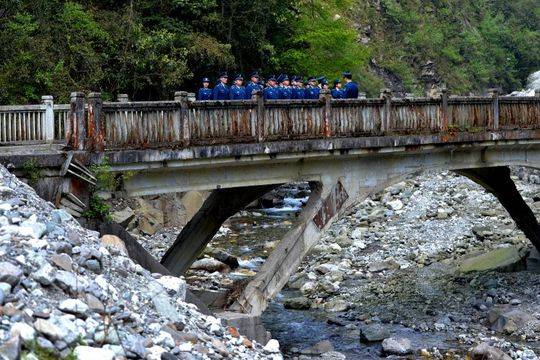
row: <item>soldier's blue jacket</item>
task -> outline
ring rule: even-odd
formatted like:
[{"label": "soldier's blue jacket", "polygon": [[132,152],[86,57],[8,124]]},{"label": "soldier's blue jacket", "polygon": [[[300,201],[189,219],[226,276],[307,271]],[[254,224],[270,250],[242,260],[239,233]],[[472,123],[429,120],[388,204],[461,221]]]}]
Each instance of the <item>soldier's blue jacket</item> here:
[{"label": "soldier's blue jacket", "polygon": [[245,87],[241,86],[233,85],[230,88],[230,93],[229,91],[230,99],[231,100],[244,100],[246,97],[246,92]]},{"label": "soldier's blue jacket", "polygon": [[298,87],[294,87],[291,89],[292,94],[291,99],[304,99],[304,96],[305,92],[304,88]]},{"label": "soldier's blue jacket", "polygon": [[320,90],[321,89],[317,87],[313,87],[309,86],[308,88],[307,86],[304,92],[304,99],[319,99]]},{"label": "soldier's blue jacket", "polygon": [[264,99],[275,100],[280,98],[280,92],[278,87],[268,87],[264,89],[263,96],[264,94]]},{"label": "soldier's blue jacket", "polygon": [[218,83],[213,90],[212,97],[213,100],[228,100],[229,98],[229,87],[221,82],[218,82]]},{"label": "soldier's blue jacket", "polygon": [[292,89],[290,86],[286,87],[285,86],[281,86],[280,88],[279,86],[279,98],[282,99],[291,99],[292,97]]},{"label": "soldier's blue jacket", "polygon": [[211,100],[213,91],[211,88],[200,88],[198,92],[197,100],[202,101],[207,100]]},{"label": "soldier's blue jacket", "polygon": [[358,98],[358,93],[359,91],[358,86],[356,82],[350,82],[346,84],[345,85],[343,92],[344,90],[344,98],[349,99],[354,99]]},{"label": "soldier's blue jacket", "polygon": [[252,94],[254,90],[261,90],[262,92],[263,88],[261,84],[251,82],[249,83],[248,83],[245,89],[245,99],[250,99],[252,98]]},{"label": "soldier's blue jacket", "polygon": [[345,97],[344,90],[335,88],[331,90],[331,92],[332,98],[337,99],[344,99]]}]

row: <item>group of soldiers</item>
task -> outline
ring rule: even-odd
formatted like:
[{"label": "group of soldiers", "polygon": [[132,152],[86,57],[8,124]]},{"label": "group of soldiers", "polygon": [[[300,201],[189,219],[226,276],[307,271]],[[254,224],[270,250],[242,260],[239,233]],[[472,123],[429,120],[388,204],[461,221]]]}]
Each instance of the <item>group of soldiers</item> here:
[{"label": "group of soldiers", "polygon": [[331,94],[334,99],[353,99],[358,98],[358,84],[352,80],[352,74],[347,71],[342,73],[344,85],[339,79],[334,80],[332,90],[325,77],[310,77],[304,82],[303,78],[296,76],[290,78],[284,74],[278,76],[272,75],[267,78],[265,82],[259,75],[258,72],[253,72],[250,76],[250,82],[244,87],[244,77],[240,74],[235,76],[233,86],[227,86],[228,76],[226,72],[221,73],[217,82],[214,88],[210,88],[210,82],[209,78],[203,78],[202,83],[203,87],[199,89],[197,96],[197,100],[203,101],[210,100],[238,100],[251,99],[254,91],[262,91],[264,99],[274,100],[301,99],[319,99],[321,90],[331,90]]}]

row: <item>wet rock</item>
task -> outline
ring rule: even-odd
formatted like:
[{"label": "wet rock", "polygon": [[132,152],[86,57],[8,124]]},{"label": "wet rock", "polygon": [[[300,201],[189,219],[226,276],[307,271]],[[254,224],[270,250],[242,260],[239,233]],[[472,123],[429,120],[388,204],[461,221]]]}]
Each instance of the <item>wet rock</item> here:
[{"label": "wet rock", "polygon": [[218,250],[212,249],[207,252],[212,258],[213,258],[225,264],[231,268],[231,269],[235,269],[239,267],[239,263],[238,258],[222,250]]},{"label": "wet rock", "polygon": [[471,353],[472,353],[472,360],[511,360],[512,358],[504,353],[503,351],[490,345],[486,343],[481,343],[474,347]]},{"label": "wet rock", "polygon": [[360,336],[361,342],[378,342],[382,341],[386,338],[390,337],[390,333],[387,328],[380,324],[371,324],[365,326],[361,328]]},{"label": "wet rock", "polygon": [[301,351],[301,354],[308,355],[320,355],[324,353],[330,352],[334,350],[334,348],[332,344],[329,340],[323,340],[310,347],[305,349]]},{"label": "wet rock", "polygon": [[0,282],[4,282],[10,284],[12,287],[18,284],[20,280],[23,273],[22,269],[18,266],[14,265],[9,262],[4,261],[0,263]]},{"label": "wet rock", "polygon": [[459,271],[466,273],[466,272],[491,270],[508,271],[512,271],[524,265],[524,253],[521,248],[513,247],[507,247],[493,250],[481,255],[468,258],[462,261],[459,267]]},{"label": "wet rock", "polygon": [[209,272],[216,272],[214,271],[222,272],[230,270],[229,266],[228,266],[220,261],[217,260],[212,258],[204,258],[194,262],[191,267],[191,269],[196,270],[203,270]]},{"label": "wet rock", "polygon": [[496,307],[491,310],[488,314],[488,322],[492,330],[499,332],[503,332],[511,334],[517,330],[522,328],[528,323],[533,320],[532,316],[520,310],[513,308],[500,307]]},{"label": "wet rock", "polygon": [[333,299],[328,302],[327,301],[324,305],[325,310],[332,312],[342,312],[347,310],[350,306],[349,302],[346,301],[342,299]]},{"label": "wet rock", "polygon": [[306,297],[297,297],[293,298],[286,298],[284,301],[284,307],[288,309],[302,310],[309,309],[311,306],[311,301]]},{"label": "wet rock", "polygon": [[404,355],[412,353],[411,341],[406,338],[396,338],[390,337],[392,338],[387,338],[383,340],[382,345],[383,353],[391,355]]},{"label": "wet rock", "polygon": [[94,360],[98,359],[103,360],[112,360],[115,355],[113,351],[108,349],[94,347],[86,346],[77,346],[74,350],[74,354],[77,360]]}]

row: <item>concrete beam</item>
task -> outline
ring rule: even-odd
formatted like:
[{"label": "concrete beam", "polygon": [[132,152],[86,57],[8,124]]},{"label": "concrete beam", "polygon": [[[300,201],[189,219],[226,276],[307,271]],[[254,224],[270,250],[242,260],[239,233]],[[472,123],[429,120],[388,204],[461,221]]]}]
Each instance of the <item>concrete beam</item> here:
[{"label": "concrete beam", "polygon": [[264,185],[260,186],[255,186],[214,190],[206,200],[201,208],[182,230],[174,243],[167,251],[161,260],[161,262],[168,270],[177,275],[182,275],[201,254],[207,245],[218,231],[221,226],[228,218],[244,208],[252,202],[278,186],[279,185]]},{"label": "concrete beam", "polygon": [[527,237],[536,248],[540,252],[540,226],[534,214],[522,197],[511,178],[511,173],[509,167],[489,167],[483,168],[458,170],[456,172],[469,178],[483,187],[497,198],[513,219],[518,227]]}]

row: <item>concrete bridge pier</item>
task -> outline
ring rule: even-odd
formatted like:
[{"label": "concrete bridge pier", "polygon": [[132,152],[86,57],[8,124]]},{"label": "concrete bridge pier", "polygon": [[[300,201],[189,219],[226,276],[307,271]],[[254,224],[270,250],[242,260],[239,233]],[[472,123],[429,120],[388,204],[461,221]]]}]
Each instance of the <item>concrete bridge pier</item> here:
[{"label": "concrete bridge pier", "polygon": [[540,226],[533,212],[526,203],[517,189],[514,182],[511,178],[511,173],[509,168],[505,166],[499,167],[494,167],[467,169],[455,171],[458,173],[469,178],[483,187],[497,198],[515,222],[518,228],[522,231],[535,247],[540,252]]},{"label": "concrete bridge pier", "polygon": [[221,189],[214,190],[204,203],[201,208],[187,224],[182,230],[173,244],[167,251],[161,260],[161,264],[165,266],[169,271],[176,275],[183,275],[192,264],[201,254],[225,221],[248,205],[279,185],[279,183],[274,185],[267,185]]}]

